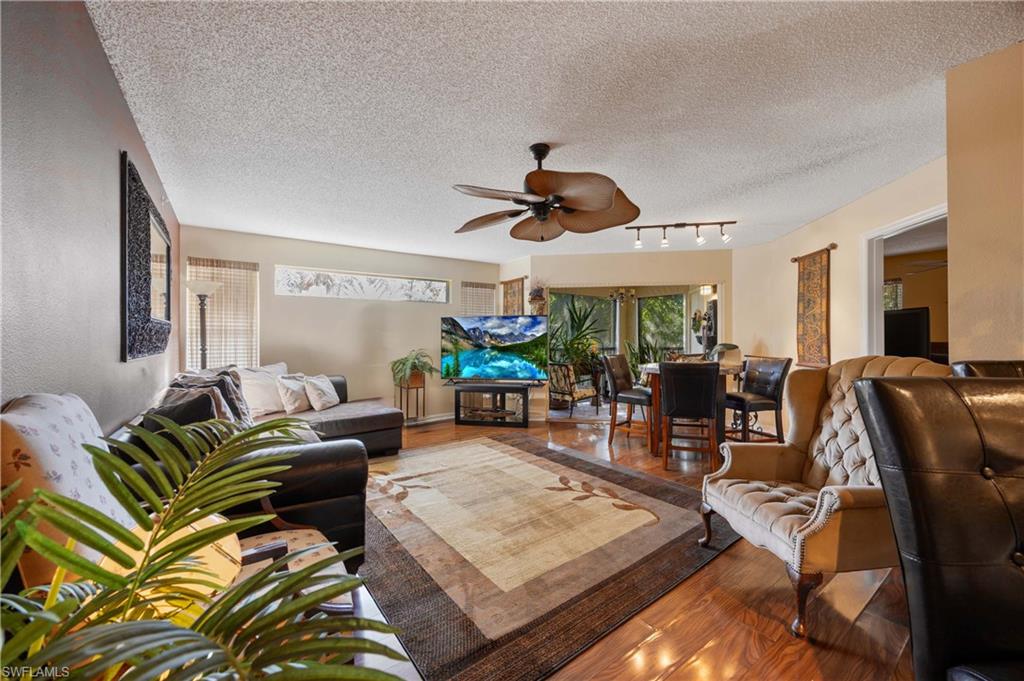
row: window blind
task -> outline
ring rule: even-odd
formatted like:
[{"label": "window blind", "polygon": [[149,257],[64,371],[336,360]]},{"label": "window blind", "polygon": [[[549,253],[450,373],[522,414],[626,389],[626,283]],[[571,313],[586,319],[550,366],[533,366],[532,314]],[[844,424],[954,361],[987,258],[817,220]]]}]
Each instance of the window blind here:
[{"label": "window blind", "polygon": [[461,286],[461,313],[465,315],[495,315],[495,304],[496,284],[486,283],[462,281]]},{"label": "window blind", "polygon": [[[255,263],[189,256],[187,260],[187,279],[217,282],[222,285],[207,300],[206,319],[207,341],[207,367],[212,368],[232,364],[246,367],[259,366],[259,264]],[[186,366],[191,369],[200,369],[200,333],[198,296],[188,291],[187,318]]]}]

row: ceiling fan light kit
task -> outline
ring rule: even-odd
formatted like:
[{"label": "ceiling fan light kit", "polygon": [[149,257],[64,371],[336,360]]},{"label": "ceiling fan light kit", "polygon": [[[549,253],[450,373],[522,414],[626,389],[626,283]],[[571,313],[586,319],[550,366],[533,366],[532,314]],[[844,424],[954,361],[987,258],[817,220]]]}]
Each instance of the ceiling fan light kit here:
[{"label": "ceiling fan light kit", "polygon": [[639,216],[640,210],[611,179],[598,173],[552,171],[543,168],[543,162],[550,151],[550,144],[536,143],[530,146],[530,150],[537,163],[537,168],[526,175],[522,192],[459,184],[453,187],[458,191],[475,197],[509,201],[524,208],[483,215],[466,223],[455,233],[469,232],[530,214],[512,227],[510,234],[513,238],[542,242],[556,238],[568,231],[576,233],[591,233],[630,223]]}]

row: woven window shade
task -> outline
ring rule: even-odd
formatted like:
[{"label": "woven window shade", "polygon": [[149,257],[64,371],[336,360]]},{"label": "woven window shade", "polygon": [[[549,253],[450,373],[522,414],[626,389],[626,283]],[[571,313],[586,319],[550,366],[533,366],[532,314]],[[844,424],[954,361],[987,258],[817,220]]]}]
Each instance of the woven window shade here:
[{"label": "woven window shade", "polygon": [[[223,285],[208,298],[206,315],[207,327],[207,366],[211,368],[232,364],[246,367],[259,366],[259,264],[255,263],[195,257],[187,257],[187,279],[218,282]],[[199,341],[200,337],[198,297],[188,292],[187,321],[186,366],[192,370],[200,367]]]},{"label": "woven window shade", "polygon": [[495,311],[496,284],[462,281],[461,286],[461,313],[465,315],[493,315]]}]

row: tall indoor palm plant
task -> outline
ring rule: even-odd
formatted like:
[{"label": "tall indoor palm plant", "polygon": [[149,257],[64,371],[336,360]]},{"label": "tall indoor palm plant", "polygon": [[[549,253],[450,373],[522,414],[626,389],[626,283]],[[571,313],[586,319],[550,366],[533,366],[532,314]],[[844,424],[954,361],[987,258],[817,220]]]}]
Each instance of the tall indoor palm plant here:
[{"label": "tall indoor palm plant", "polygon": [[[164,430],[157,434],[132,426],[131,431],[147,448],[108,439],[109,447],[138,465],[138,471],[113,452],[86,445],[100,479],[141,530],[133,533],[97,510],[68,497],[39,489],[11,509],[2,520],[2,578],[5,589],[0,601],[3,635],[2,666],[67,670],[72,678],[134,681],[194,679],[394,679],[388,674],[346,664],[358,653],[374,653],[404,660],[398,653],[378,643],[346,635],[359,630],[395,631],[383,623],[354,617],[306,616],[317,605],[357,588],[359,578],[322,572],[352,556],[349,551],[289,572],[288,562],[322,547],[312,547],[283,556],[250,577],[228,585],[196,562],[197,552],[226,537],[270,520],[271,514],[232,519],[194,531],[183,531],[194,523],[235,506],[268,496],[277,485],[268,478],[286,468],[292,452],[240,458],[266,448],[299,444],[295,431],[307,425],[295,419],[277,419],[246,429],[219,420],[182,427],[154,415]],[[58,566],[49,586],[8,594],[5,587],[26,545]],[[106,569],[74,552],[74,543],[86,544],[122,569]],[[43,521],[69,538],[64,546],[38,530]],[[64,581],[68,573],[80,576],[74,581]]]}]

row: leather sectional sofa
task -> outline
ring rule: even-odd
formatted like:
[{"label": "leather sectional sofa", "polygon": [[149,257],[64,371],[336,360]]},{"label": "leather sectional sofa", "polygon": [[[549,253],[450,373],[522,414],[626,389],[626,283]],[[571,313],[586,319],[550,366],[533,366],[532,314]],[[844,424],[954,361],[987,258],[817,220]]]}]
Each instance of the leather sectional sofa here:
[{"label": "leather sectional sofa", "polygon": [[[397,454],[402,445],[402,428],[404,424],[404,416],[401,410],[387,406],[375,400],[348,401],[347,379],[341,375],[329,377],[341,401],[338,405],[319,411],[310,410],[291,414],[291,417],[300,418],[308,422],[324,441],[343,439],[354,439],[363,443],[369,457]],[[284,416],[283,412],[259,417],[255,421],[263,421]]]}]

